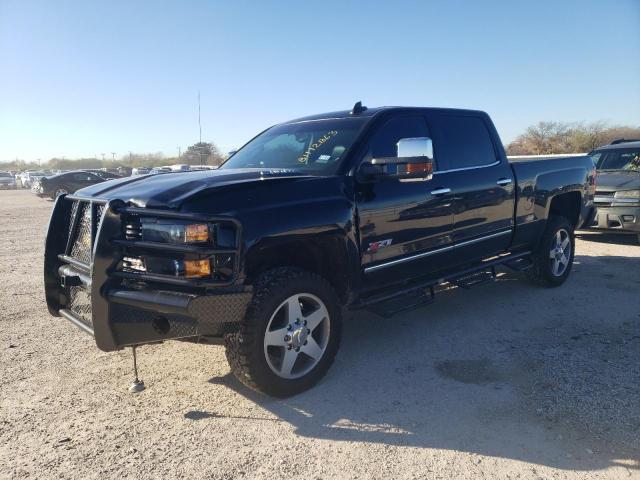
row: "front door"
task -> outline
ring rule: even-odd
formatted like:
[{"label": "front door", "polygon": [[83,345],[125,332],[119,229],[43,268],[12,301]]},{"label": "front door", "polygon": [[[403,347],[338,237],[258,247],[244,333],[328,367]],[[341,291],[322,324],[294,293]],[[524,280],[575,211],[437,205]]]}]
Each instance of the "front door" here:
[{"label": "front door", "polygon": [[[451,234],[453,226],[453,194],[440,184],[447,181],[447,173],[424,181],[410,181],[394,179],[383,179],[358,186],[357,201],[364,280],[363,285],[365,289],[379,288],[387,284],[426,275],[441,268],[446,261],[440,251],[445,251],[452,241]],[[362,161],[369,161],[373,158],[397,157],[397,142],[403,138],[430,137],[425,118],[419,115],[407,114],[393,117],[379,127],[372,137]],[[438,170],[436,157],[434,168]]]}]

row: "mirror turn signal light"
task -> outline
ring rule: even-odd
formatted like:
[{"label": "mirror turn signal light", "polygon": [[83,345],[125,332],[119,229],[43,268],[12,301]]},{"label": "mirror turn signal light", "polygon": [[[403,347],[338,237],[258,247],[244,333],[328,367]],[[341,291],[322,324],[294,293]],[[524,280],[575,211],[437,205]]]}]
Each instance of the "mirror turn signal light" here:
[{"label": "mirror turn signal light", "polygon": [[420,173],[433,174],[433,167],[432,163],[408,163],[406,166],[406,173]]}]

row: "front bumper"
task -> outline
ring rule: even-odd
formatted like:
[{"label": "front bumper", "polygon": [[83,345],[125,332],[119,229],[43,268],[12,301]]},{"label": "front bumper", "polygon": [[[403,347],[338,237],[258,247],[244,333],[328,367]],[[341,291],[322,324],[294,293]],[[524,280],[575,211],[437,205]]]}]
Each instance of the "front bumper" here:
[{"label": "front bumper", "polygon": [[[201,337],[217,337],[236,330],[252,297],[251,287],[243,285],[235,280],[223,285],[213,285],[209,282],[174,278],[165,279],[147,276],[141,276],[132,281],[133,274],[124,275],[116,269],[127,248],[122,238],[122,211],[127,209],[122,202],[61,196],[56,200],[50,221],[46,240],[44,274],[46,300],[51,315],[63,317],[94,337],[97,345],[101,350],[112,351],[128,346],[174,339],[191,339]],[[80,210],[92,218],[89,226],[91,242],[90,256],[78,255],[74,246],[75,232],[85,227],[77,207],[73,203],[83,201],[87,210]],[[169,217],[180,213],[162,212]]]},{"label": "front bumper", "polygon": [[612,230],[628,232],[640,233],[640,206],[618,206],[606,207],[598,206],[594,213],[592,220],[587,224],[591,228]]}]

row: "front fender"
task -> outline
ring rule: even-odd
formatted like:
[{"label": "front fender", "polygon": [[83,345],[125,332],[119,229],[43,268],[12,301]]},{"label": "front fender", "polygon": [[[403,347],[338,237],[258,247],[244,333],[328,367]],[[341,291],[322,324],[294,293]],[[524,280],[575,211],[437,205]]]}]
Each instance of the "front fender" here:
[{"label": "front fender", "polygon": [[241,266],[242,275],[251,282],[264,270],[285,265],[302,267],[320,274],[332,282],[346,302],[350,292],[360,288],[360,262],[355,230],[353,204],[343,198],[324,198],[324,199],[250,212],[243,212],[242,220],[245,236],[245,252]]}]

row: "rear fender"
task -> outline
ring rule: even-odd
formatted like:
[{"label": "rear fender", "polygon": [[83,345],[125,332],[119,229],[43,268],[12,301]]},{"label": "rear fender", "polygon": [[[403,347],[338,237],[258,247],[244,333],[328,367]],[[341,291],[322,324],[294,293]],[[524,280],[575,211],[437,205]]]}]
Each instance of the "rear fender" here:
[{"label": "rear fender", "polygon": [[546,222],[549,217],[553,200],[557,196],[575,192],[580,195],[580,206],[577,215],[576,227],[584,221],[588,213],[587,193],[590,187],[590,176],[588,170],[581,168],[568,168],[540,174],[532,178],[522,180],[518,178],[518,196],[516,208],[516,232],[513,243],[514,247],[525,245],[536,245],[545,229]]}]

